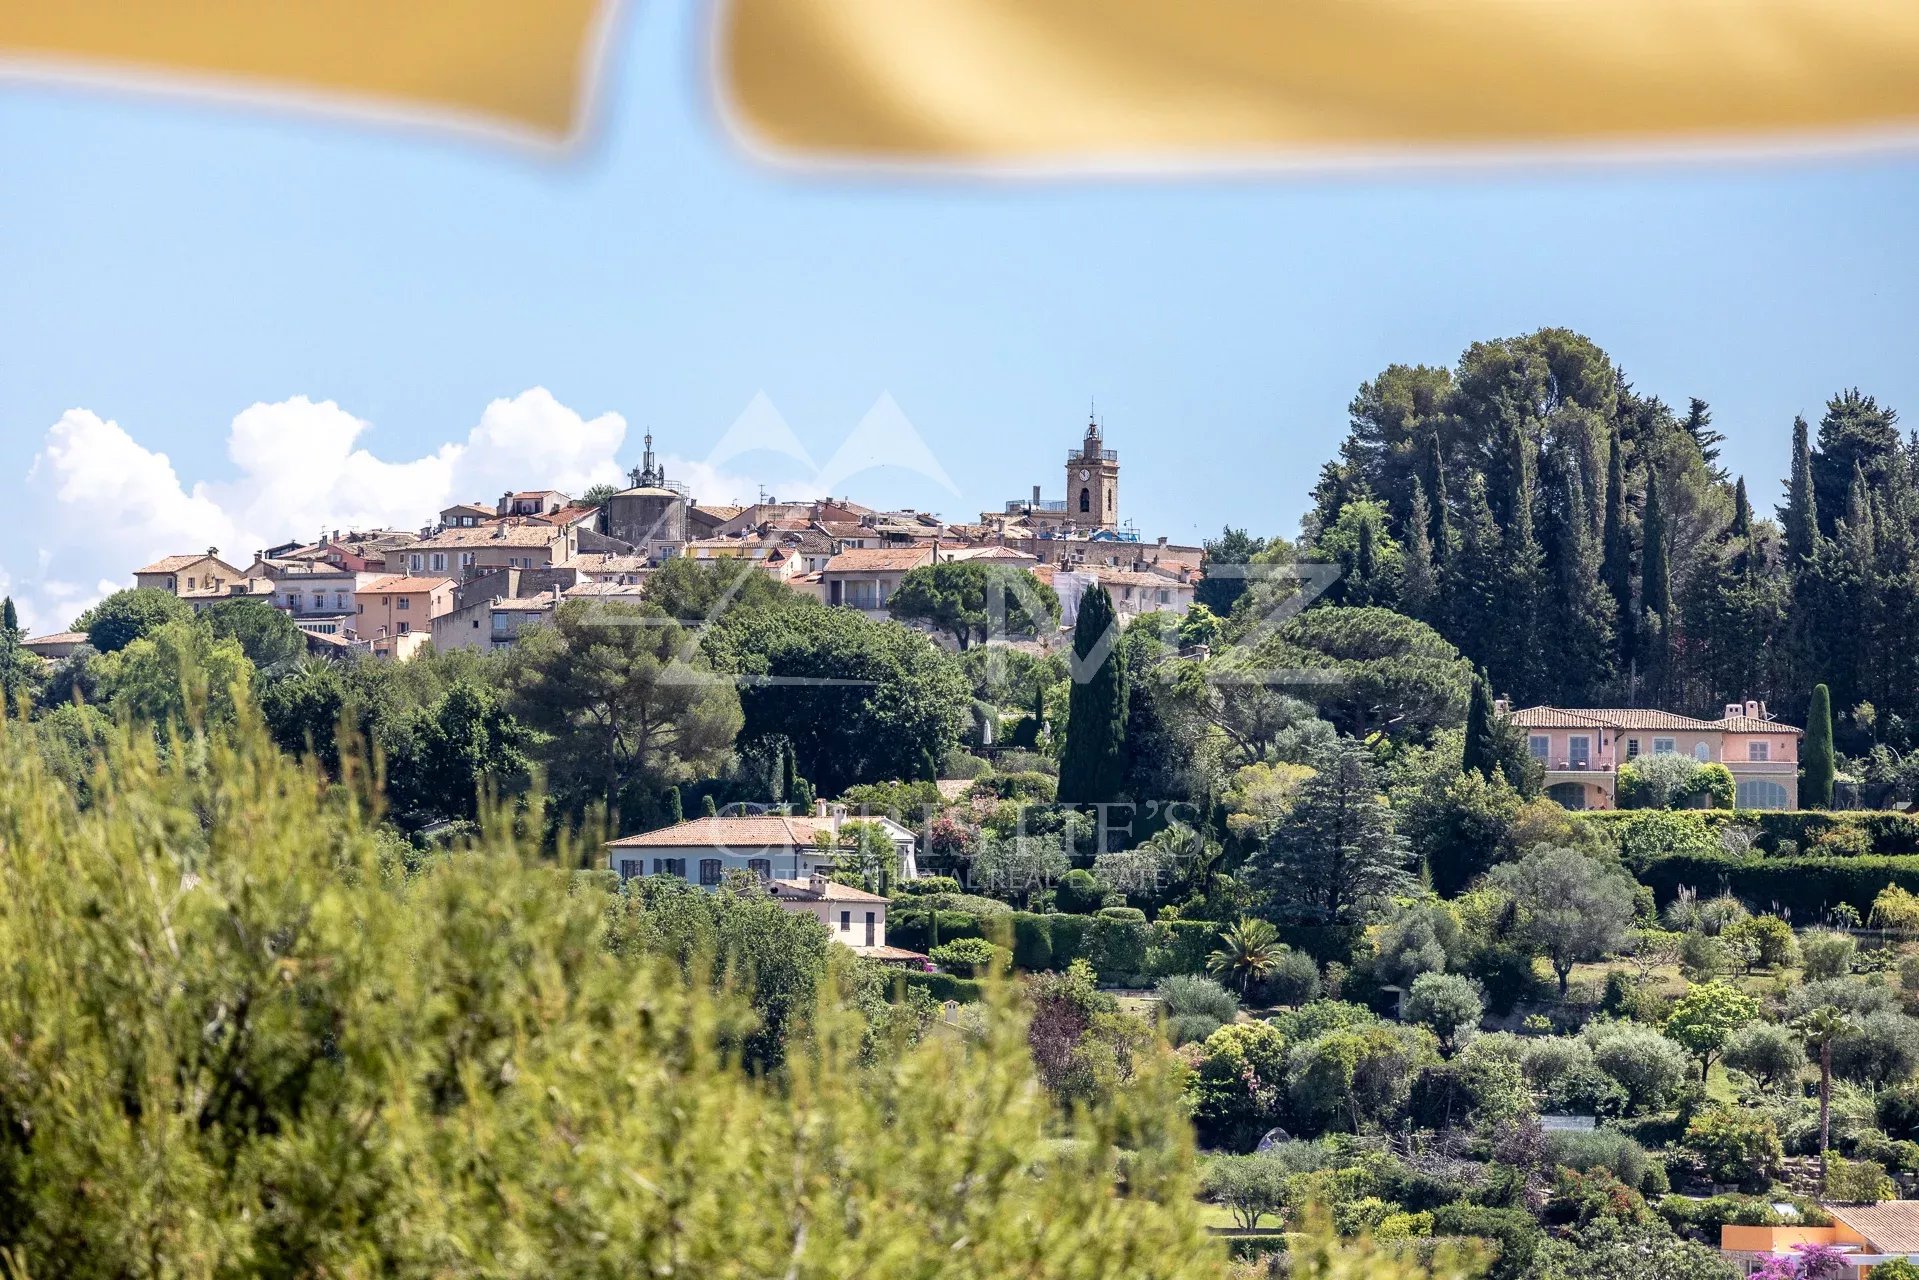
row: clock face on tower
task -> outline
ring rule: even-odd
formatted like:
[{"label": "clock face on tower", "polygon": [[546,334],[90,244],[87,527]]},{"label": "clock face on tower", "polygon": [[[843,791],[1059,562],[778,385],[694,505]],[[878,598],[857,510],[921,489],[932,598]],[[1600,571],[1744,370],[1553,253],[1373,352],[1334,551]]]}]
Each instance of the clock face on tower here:
[{"label": "clock face on tower", "polygon": [[1084,482],[1090,478],[1090,470],[1082,468],[1079,472],[1079,479]]}]

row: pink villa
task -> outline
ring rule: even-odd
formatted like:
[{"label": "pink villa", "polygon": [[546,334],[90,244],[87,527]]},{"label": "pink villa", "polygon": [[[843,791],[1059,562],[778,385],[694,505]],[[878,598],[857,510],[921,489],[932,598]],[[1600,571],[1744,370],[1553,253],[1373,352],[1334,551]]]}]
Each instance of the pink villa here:
[{"label": "pink villa", "polygon": [[1711,722],[1657,710],[1608,708],[1572,709],[1541,706],[1510,712],[1510,722],[1526,735],[1529,753],[1545,767],[1546,795],[1568,809],[1610,809],[1616,807],[1616,770],[1641,755],[1676,753],[1725,765],[1735,780],[1735,807],[1756,810],[1797,809],[1798,742],[1803,730],[1768,719],[1764,702],[1726,703],[1724,717]]}]

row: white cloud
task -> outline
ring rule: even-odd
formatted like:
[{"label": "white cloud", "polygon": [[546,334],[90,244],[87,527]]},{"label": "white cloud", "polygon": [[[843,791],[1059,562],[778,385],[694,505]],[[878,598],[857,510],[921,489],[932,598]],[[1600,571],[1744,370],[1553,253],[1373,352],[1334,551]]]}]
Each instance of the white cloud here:
[{"label": "white cloud", "polygon": [[[143,446],[127,429],[86,409],[69,410],[47,432],[28,478],[40,510],[15,528],[37,532],[36,545],[6,545],[0,555],[27,626],[38,631],[63,627],[91,601],[130,582],[132,569],[165,554],[217,546],[231,563],[246,564],[255,549],[336,528],[420,527],[453,500],[493,500],[505,489],[552,487],[576,494],[598,482],[618,482],[627,422],[616,412],[585,419],[540,386],[489,404],[464,441],[447,443],[423,457],[385,461],[360,444],[370,425],[331,401],[315,402],[304,396],[250,406],[234,418],[226,441],[232,475],[184,483],[166,454]],[[37,563],[35,581],[25,581],[19,565]]]}]

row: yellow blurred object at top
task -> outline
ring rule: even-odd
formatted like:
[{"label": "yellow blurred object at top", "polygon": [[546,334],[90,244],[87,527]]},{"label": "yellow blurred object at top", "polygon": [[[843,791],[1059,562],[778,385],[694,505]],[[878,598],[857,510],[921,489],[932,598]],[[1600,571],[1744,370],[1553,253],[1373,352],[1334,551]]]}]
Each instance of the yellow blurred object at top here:
[{"label": "yellow blurred object at top", "polygon": [[470,125],[553,141],[575,133],[584,120],[604,8],[600,0],[0,0],[0,63],[44,73],[71,74],[95,81],[150,84],[244,96],[291,98],[330,108]]},{"label": "yellow blurred object at top", "polygon": [[1742,140],[1919,124],[1919,4],[1908,0],[731,0],[723,56],[736,114],[753,135],[784,152],[909,161],[1046,163],[1316,161],[1372,152]]}]

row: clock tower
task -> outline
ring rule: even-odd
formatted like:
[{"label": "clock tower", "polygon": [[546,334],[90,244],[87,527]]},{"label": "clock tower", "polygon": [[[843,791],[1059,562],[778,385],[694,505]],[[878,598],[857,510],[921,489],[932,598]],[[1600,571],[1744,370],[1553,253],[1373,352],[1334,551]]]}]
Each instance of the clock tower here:
[{"label": "clock tower", "polygon": [[1119,521],[1117,498],[1119,464],[1117,451],[1104,448],[1101,428],[1096,420],[1089,420],[1080,449],[1069,453],[1067,461],[1066,510],[1065,519],[1081,531],[1117,529]]}]

